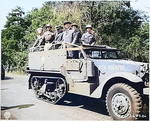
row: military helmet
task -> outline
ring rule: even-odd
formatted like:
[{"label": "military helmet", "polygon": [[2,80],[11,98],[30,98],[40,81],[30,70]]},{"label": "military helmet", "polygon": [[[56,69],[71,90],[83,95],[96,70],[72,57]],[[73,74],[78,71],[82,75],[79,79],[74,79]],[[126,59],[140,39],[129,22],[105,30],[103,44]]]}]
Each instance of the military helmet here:
[{"label": "military helmet", "polygon": [[48,27],[52,28],[52,27],[49,23],[48,25],[47,23],[46,28]]},{"label": "military helmet", "polygon": [[54,28],[58,29],[62,29],[64,28],[60,25],[59,25]]},{"label": "military helmet", "polygon": [[92,26],[91,25],[87,25],[86,28],[87,30],[87,28],[91,28],[92,30]]},{"label": "military helmet", "polygon": [[67,21],[63,23],[65,24],[63,25],[70,24],[72,23],[68,21]]},{"label": "military helmet", "polygon": [[37,31],[39,34],[43,31],[43,27],[42,29],[41,27],[37,29]]},{"label": "military helmet", "polygon": [[73,23],[72,26],[74,26],[78,27],[79,26],[75,23]]}]

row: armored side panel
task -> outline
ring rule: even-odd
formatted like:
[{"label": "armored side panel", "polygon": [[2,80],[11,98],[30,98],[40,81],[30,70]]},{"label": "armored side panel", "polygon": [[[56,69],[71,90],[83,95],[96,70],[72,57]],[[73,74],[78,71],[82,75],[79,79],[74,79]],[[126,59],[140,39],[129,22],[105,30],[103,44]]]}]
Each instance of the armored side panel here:
[{"label": "armored side panel", "polygon": [[44,57],[45,55],[44,66],[44,70],[60,70],[60,68],[64,66],[65,61],[66,57],[66,51],[63,49],[55,49],[57,50],[46,51]]},{"label": "armored side panel", "polygon": [[51,50],[43,51],[33,52],[29,53],[29,66],[30,70],[37,70],[44,71],[59,70],[60,72],[60,68],[64,65],[66,57],[66,53],[65,49],[60,48],[60,49]]},{"label": "armored side panel", "polygon": [[93,61],[89,60],[87,60],[87,68],[88,72],[87,70],[87,76],[91,77],[95,76],[94,63]]},{"label": "armored side panel", "polygon": [[43,51],[39,52],[37,52],[29,53],[29,68],[33,70],[43,70],[43,64],[44,66],[43,60],[43,56],[45,52]]},{"label": "armored side panel", "polygon": [[66,69],[67,73],[66,74],[67,78],[71,79],[75,81],[87,81],[87,74],[86,65],[86,61],[83,59],[67,59],[66,62]]},{"label": "armored side panel", "polygon": [[91,83],[83,82],[85,83],[81,82],[83,83],[75,83],[71,84],[70,89],[69,87],[69,92],[82,95],[86,96],[90,96],[93,91],[96,87],[95,83]]}]

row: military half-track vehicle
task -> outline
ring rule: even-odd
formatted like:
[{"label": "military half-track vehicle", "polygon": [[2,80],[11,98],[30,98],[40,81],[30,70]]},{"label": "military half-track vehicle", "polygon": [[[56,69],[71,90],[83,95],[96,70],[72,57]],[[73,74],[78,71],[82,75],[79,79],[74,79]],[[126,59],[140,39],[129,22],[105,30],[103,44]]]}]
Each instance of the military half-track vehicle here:
[{"label": "military half-track vehicle", "polygon": [[80,46],[73,44],[61,42],[59,43],[47,43],[43,46],[33,47],[35,48],[30,48],[29,57],[29,64],[26,71],[30,74],[29,83],[29,88],[33,89],[37,98],[47,101],[51,103],[55,104],[68,92],[82,95],[94,98],[106,99],[106,106],[109,113],[112,118],[116,120],[129,120],[138,118],[138,116],[142,108],[143,102],[148,104],[149,98],[148,99],[149,91],[149,64],[147,63],[131,61],[132,60],[125,60],[120,58],[119,52],[116,48],[112,48],[108,46],[102,45],[96,46],[92,46],[84,45]]}]

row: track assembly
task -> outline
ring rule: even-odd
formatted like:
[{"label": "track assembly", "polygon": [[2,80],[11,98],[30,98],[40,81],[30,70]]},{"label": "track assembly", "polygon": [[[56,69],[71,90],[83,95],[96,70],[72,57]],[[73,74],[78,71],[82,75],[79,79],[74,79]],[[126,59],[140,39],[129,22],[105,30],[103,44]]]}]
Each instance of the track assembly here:
[{"label": "track assembly", "polygon": [[54,104],[55,104],[65,95],[66,91],[66,83],[64,79],[62,78],[57,77],[53,77],[37,76],[33,76],[31,80],[31,84],[32,88],[34,91],[37,98],[51,103]]}]

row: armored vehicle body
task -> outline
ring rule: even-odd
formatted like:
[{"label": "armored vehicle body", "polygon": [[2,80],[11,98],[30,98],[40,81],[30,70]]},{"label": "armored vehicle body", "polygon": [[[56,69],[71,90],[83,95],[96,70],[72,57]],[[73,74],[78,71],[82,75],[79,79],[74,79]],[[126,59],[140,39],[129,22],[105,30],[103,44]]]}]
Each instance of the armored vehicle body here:
[{"label": "armored vehicle body", "polygon": [[148,97],[149,93],[148,89],[149,75],[149,66],[147,63],[137,62],[129,60],[125,60],[120,58],[119,50],[104,45],[94,46],[90,46],[84,45],[80,46],[73,44],[60,42],[60,43],[45,44],[45,46],[41,46],[30,48],[29,57],[29,65],[27,68],[27,72],[30,73],[29,84],[29,88],[32,88],[38,98],[48,101],[54,104],[58,102],[67,92],[74,93],[90,97],[97,98],[106,99],[106,106],[111,117],[116,120],[118,119],[120,120],[137,119],[142,108],[142,104],[146,102],[148,103]]}]

